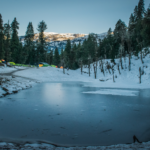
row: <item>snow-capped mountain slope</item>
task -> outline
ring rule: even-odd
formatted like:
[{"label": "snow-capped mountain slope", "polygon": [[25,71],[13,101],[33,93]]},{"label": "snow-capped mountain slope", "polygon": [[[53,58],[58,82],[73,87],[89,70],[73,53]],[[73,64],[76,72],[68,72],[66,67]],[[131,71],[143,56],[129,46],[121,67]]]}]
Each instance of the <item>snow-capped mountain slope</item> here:
[{"label": "snow-capped mountain slope", "polygon": [[[46,42],[57,41],[61,41],[68,40],[68,39],[72,40],[76,38],[83,37],[84,37],[88,34],[83,34],[79,33],[81,34],[67,33],[62,33],[48,32],[44,32],[44,35]],[[35,33],[34,38],[35,41],[39,39],[39,33]],[[21,36],[19,37],[21,41],[24,41],[25,36]]]},{"label": "snow-capped mountain slope", "polygon": [[[71,41],[71,45],[76,44],[77,46],[80,42],[82,44],[84,40],[88,38],[88,34],[83,34],[67,33],[62,33],[48,32],[44,32],[44,36],[47,43],[47,47],[48,53],[51,49],[52,50],[54,51],[57,47],[60,54],[61,50],[61,49],[65,49],[67,41],[69,38]],[[97,38],[98,39],[96,40],[103,39],[107,36],[107,32],[100,34],[95,34]],[[37,41],[39,39],[39,35],[40,34],[36,33],[35,32],[34,41]],[[22,43],[24,46],[24,42],[25,36],[21,36],[19,37],[22,42]]]}]

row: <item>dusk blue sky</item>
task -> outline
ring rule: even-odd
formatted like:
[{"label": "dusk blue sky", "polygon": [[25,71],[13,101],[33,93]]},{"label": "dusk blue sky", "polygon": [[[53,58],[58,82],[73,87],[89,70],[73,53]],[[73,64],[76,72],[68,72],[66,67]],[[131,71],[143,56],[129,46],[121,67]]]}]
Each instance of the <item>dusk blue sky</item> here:
[{"label": "dusk blue sky", "polygon": [[[116,22],[121,18],[128,26],[129,18],[135,7],[138,4],[139,0],[0,0],[0,12],[2,15],[4,23],[5,23],[9,20],[11,24],[15,16],[19,23],[19,35],[24,35],[26,31],[28,23],[31,22],[33,23],[35,33],[37,33],[37,26],[40,21],[44,20],[49,28],[45,31],[47,32],[68,33],[87,33],[85,34],[92,33],[100,33],[107,32],[110,27],[114,29]],[[149,3],[150,5],[150,0],[145,0],[145,7],[147,10]]]}]

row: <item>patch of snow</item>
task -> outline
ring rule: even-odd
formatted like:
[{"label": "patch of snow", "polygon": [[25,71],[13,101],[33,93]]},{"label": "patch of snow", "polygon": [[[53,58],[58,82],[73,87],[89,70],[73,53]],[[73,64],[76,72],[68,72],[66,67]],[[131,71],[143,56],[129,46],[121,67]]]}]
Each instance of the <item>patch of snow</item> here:
[{"label": "patch of snow", "polygon": [[39,150],[43,149],[56,150],[122,150],[120,149],[127,150],[136,150],[134,149],[145,150],[150,149],[150,142],[137,143],[129,144],[121,144],[109,146],[93,146],[81,147],[75,146],[77,147],[62,147],[57,146],[57,147],[53,145],[44,143],[39,144],[35,143],[31,144],[27,144],[23,145],[24,144],[17,146],[18,145],[11,143],[7,143],[4,142],[0,143],[0,149],[20,149],[24,150],[25,149],[32,150],[34,149]]},{"label": "patch of snow", "polygon": [[3,94],[7,94],[6,93],[0,86],[0,97],[4,96],[3,95]]},{"label": "patch of snow", "polygon": [[3,73],[8,73],[16,70],[16,68],[12,67],[0,67],[0,74]]},{"label": "patch of snow", "polygon": [[0,75],[0,97],[3,97],[4,95],[13,94],[11,93],[16,93],[21,90],[28,89],[26,88],[30,88],[36,83],[38,82],[35,80],[30,79],[30,78],[28,79],[20,77],[17,76],[17,77],[13,75],[12,77],[11,74],[7,74],[7,75],[4,73],[12,73],[10,72],[15,71],[18,69],[16,68],[22,69],[25,69],[25,67],[17,67],[15,68],[9,67],[4,68],[6,69],[2,69],[1,67],[0,72],[1,70]]},{"label": "patch of snow", "polygon": [[137,91],[127,90],[123,90],[109,89],[104,89],[97,91],[93,91],[83,92],[81,93],[90,94],[97,94],[112,95],[127,96],[137,96],[139,92]]}]

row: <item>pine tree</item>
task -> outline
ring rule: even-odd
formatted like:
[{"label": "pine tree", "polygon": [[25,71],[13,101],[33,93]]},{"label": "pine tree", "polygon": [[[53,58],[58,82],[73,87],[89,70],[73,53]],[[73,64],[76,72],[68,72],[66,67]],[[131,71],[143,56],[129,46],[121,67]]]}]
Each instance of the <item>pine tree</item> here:
[{"label": "pine tree", "polygon": [[136,23],[138,19],[138,6],[135,6],[134,13],[134,17]]},{"label": "pine tree", "polygon": [[42,62],[43,61],[44,62],[46,60],[47,46],[46,42],[44,38],[44,32],[47,28],[47,26],[45,22],[43,21],[41,21],[38,26],[38,29],[37,29],[39,32],[39,40],[37,48],[38,58],[38,62],[41,61]]},{"label": "pine tree", "polygon": [[[128,30],[125,35],[126,38],[125,38],[127,45],[128,50],[126,51],[128,51],[129,65],[128,66],[130,72],[131,69],[131,62],[132,48],[131,49],[132,44],[131,46],[132,40],[132,36],[131,35],[132,33]],[[119,69],[119,68],[118,67],[118,69]]]},{"label": "pine tree", "polygon": [[71,49],[70,54],[70,69],[77,69],[78,67],[78,65],[76,59],[76,51],[77,47],[75,43]]},{"label": "pine tree", "polygon": [[115,38],[117,41],[118,49],[119,51],[118,52],[120,59],[121,68],[123,69],[122,61],[122,57],[125,52],[125,45],[124,47],[125,41],[125,36],[124,36],[126,32],[127,28],[124,22],[120,19],[117,23],[115,27],[114,33],[115,37]]},{"label": "pine tree", "polygon": [[58,66],[60,63],[60,58],[58,50],[58,48],[55,49],[54,58],[54,65]]},{"label": "pine tree", "polygon": [[11,39],[11,48],[12,58],[11,56],[12,61],[15,61],[13,62],[18,63],[18,57],[20,57],[19,54],[19,49],[20,43],[19,42],[18,31],[17,31],[19,28],[19,23],[18,23],[16,18],[15,17],[11,25],[12,32]]},{"label": "pine tree", "polygon": [[9,24],[9,22],[5,24],[4,27],[4,35],[6,39],[5,38],[4,44],[5,54],[5,58],[6,62],[10,61],[11,57],[11,46],[10,48],[11,44],[10,46],[10,40],[11,28]]},{"label": "pine tree", "polygon": [[71,48],[71,44],[70,40],[67,40],[67,42],[66,46],[65,51],[67,54],[68,56],[70,53]]},{"label": "pine tree", "polygon": [[34,39],[34,31],[33,27],[32,22],[29,22],[26,33],[25,38],[25,47],[24,45],[25,51],[24,52],[26,56],[27,54],[27,58],[26,63],[28,64],[32,64],[32,66],[35,62],[35,46],[33,41]]},{"label": "pine tree", "polygon": [[112,29],[110,27],[107,33],[107,36],[111,36],[112,34]]},{"label": "pine tree", "polygon": [[81,44],[80,41],[77,47],[79,50],[81,48]]},{"label": "pine tree", "polygon": [[142,51],[142,49],[144,42],[143,44],[142,32],[141,32],[143,29],[142,21],[140,20],[138,20],[137,25],[136,23],[135,30],[133,38],[137,41],[133,44],[135,44],[134,48],[136,53],[136,55],[140,52],[138,51]]},{"label": "pine tree", "polygon": [[96,46],[97,46],[95,42],[95,37],[93,33],[92,33],[90,34],[89,35],[87,41],[87,49],[88,55],[90,55],[92,59],[92,63],[94,61],[95,57]]},{"label": "pine tree", "polygon": [[66,61],[66,65],[69,69],[71,67],[70,64],[70,54],[71,48],[71,44],[70,40],[67,40],[67,43],[65,49],[65,56],[63,56],[67,58],[65,59]]},{"label": "pine tree", "polygon": [[[124,52],[124,43],[125,39],[124,41],[124,35],[127,29],[127,28],[124,22],[123,22],[120,18],[116,24],[114,32],[115,46],[114,48],[117,50],[115,50],[116,52],[115,53],[119,55],[120,59],[120,61],[122,59],[122,55]],[[122,45],[122,46],[120,49],[120,45]],[[122,65],[122,61],[121,61],[121,65]]]},{"label": "pine tree", "polygon": [[[135,51],[136,49],[137,43],[136,39],[137,35],[136,31],[137,21],[136,20],[138,19],[134,19],[138,17],[137,16],[135,17],[132,13],[129,19],[128,32],[126,32],[126,39],[127,37],[126,41],[127,45],[131,45],[129,46],[132,47]],[[130,51],[132,51],[128,49],[132,49],[128,47],[127,49],[129,55],[130,55]],[[127,43],[129,43],[129,38],[130,40],[130,44]]]},{"label": "pine tree", "polygon": [[128,28],[129,32],[133,32],[135,28],[135,18],[133,14],[132,13],[129,19],[129,24]]},{"label": "pine tree", "polygon": [[127,28],[124,22],[123,22],[120,18],[116,24],[114,32],[114,35],[118,38],[125,32]]},{"label": "pine tree", "polygon": [[53,63],[53,51],[51,49],[49,56],[49,64],[52,65]]},{"label": "pine tree", "polygon": [[[88,63],[88,57],[89,55],[87,49],[88,51],[88,44],[86,38],[81,46],[80,51],[80,57],[82,58],[84,66],[85,65],[89,64]],[[74,49],[76,48],[75,46]]]},{"label": "pine tree", "polygon": [[139,0],[138,7],[137,18],[140,20],[143,18],[145,10],[144,5],[144,0]]},{"label": "pine tree", "polygon": [[24,50],[21,40],[19,42],[19,50],[17,54],[18,55],[17,59],[17,63],[21,64],[25,63],[26,57],[27,57],[25,53],[24,52],[25,48]]},{"label": "pine tree", "polygon": [[132,43],[134,50],[135,48],[135,54],[137,55],[139,51],[143,50],[142,49],[141,45],[143,45],[143,40],[141,32],[143,30],[142,21],[145,9],[144,6],[144,0],[139,0],[138,7],[137,5],[134,11],[135,21],[135,27],[133,35],[133,39],[132,41],[133,45]]},{"label": "pine tree", "polygon": [[4,52],[5,54],[4,49],[4,32],[3,34],[4,30],[2,17],[1,13],[0,15],[0,59],[4,59]]},{"label": "pine tree", "polygon": [[145,14],[142,24],[143,24],[142,37],[143,37],[145,46],[150,46],[150,4]]},{"label": "pine tree", "polygon": [[61,61],[63,59],[64,51],[62,47],[60,57]]},{"label": "pine tree", "polygon": [[112,30],[110,27],[107,33],[107,44],[108,42],[107,46],[108,52],[107,51],[108,55],[107,53],[108,58],[110,58],[114,63],[115,53],[113,48],[114,42],[114,40],[112,34]]}]

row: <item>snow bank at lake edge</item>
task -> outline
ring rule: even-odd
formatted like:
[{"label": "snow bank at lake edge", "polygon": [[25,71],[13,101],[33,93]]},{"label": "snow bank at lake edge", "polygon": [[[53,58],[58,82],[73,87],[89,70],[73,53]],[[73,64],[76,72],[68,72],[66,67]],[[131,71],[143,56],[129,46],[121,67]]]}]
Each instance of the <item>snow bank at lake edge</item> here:
[{"label": "snow bank at lake edge", "polygon": [[12,76],[1,76],[3,79],[4,81],[0,84],[2,84],[0,88],[0,97],[2,97],[10,94],[17,93],[18,91],[30,88],[36,83],[37,83],[37,81],[33,81],[28,79],[26,79],[19,77],[13,77],[12,79]]},{"label": "snow bank at lake edge", "polygon": [[18,91],[23,90],[29,88],[30,88],[36,83],[38,83],[38,81],[28,78],[21,77],[15,76],[13,74],[14,71],[17,71],[21,69],[23,70],[27,68],[23,67],[15,67],[17,68],[9,67],[0,67],[0,97],[3,97],[9,94],[17,93]]},{"label": "snow bank at lake edge", "polygon": [[0,142],[0,149],[15,149],[28,150],[26,149],[31,150],[35,149],[38,150],[44,149],[51,150],[118,150],[122,149],[133,150],[137,149],[140,150],[145,150],[150,149],[150,142],[137,143],[129,144],[121,144],[109,146],[95,146],[79,147],[60,147],[49,144],[41,143],[42,144],[33,143],[35,144],[31,144],[19,145],[18,147],[18,144],[8,143],[4,142]]}]

